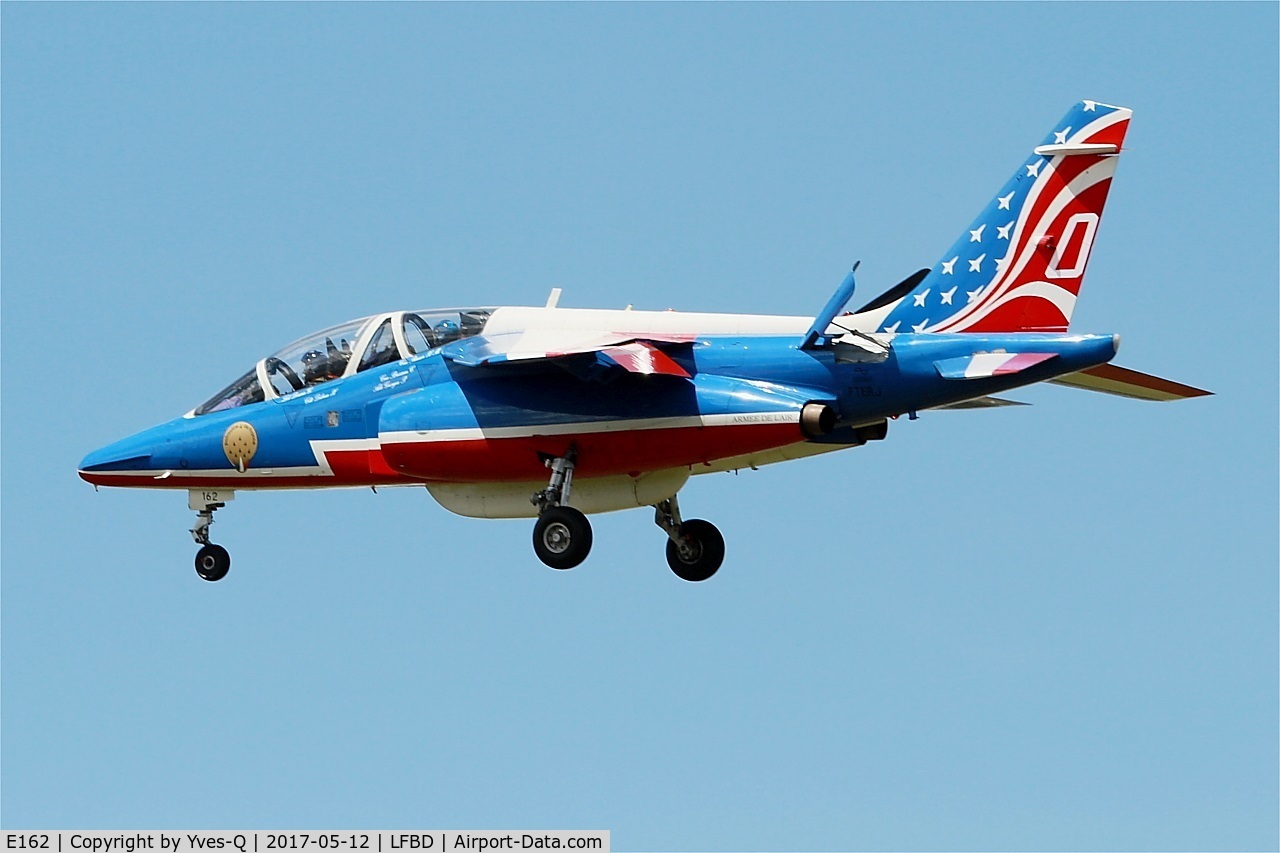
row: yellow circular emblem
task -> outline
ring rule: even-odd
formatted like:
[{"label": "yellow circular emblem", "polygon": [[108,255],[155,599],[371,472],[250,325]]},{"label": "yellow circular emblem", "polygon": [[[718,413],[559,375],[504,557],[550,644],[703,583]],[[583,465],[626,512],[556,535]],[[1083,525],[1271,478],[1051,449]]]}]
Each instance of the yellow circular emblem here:
[{"label": "yellow circular emblem", "polygon": [[239,471],[244,472],[256,452],[258,445],[258,438],[254,427],[247,422],[241,421],[231,425],[224,434],[222,444],[226,457]]}]

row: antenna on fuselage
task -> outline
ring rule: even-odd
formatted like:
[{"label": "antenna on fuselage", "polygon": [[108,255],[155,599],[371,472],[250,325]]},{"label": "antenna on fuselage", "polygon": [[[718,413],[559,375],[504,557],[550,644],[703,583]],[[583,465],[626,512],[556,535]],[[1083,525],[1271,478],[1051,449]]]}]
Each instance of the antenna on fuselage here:
[{"label": "antenna on fuselage", "polygon": [[546,303],[545,308],[549,309],[553,309],[557,307],[562,290],[563,289],[557,287],[551,289],[549,296]]}]

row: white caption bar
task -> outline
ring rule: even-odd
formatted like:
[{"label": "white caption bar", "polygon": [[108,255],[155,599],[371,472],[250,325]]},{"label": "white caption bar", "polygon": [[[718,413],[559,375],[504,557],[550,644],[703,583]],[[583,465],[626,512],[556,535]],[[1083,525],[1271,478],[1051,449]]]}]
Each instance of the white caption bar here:
[{"label": "white caption bar", "polygon": [[138,830],[134,831],[51,831],[3,832],[3,853],[15,851],[46,851],[50,853],[139,853],[144,850],[162,853],[257,853],[335,851],[353,853],[434,853],[553,850],[610,853],[610,832],[606,830],[436,830],[402,831],[347,830],[339,831],[248,831]]}]

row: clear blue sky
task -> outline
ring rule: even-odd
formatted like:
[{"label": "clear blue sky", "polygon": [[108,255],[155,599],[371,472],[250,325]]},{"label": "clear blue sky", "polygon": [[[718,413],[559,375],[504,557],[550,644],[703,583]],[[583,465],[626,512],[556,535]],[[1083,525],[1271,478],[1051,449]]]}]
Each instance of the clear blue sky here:
[{"label": "clear blue sky", "polygon": [[[1277,810],[1277,30],[1276,4],[632,5],[3,4],[3,826],[12,827],[608,827],[616,849],[1276,849]],[[532,557],[529,524],[452,517],[420,490],[240,494],[213,529],[235,558],[229,579],[213,586],[195,578],[184,493],[93,490],[74,475],[85,452],[191,408],[278,346],[314,329],[379,310],[461,304],[537,304],[563,286],[562,306],[814,313],[860,257],[860,301],[935,260],[1068,106],[1083,97],[1129,106],[1136,111],[1074,327],[1125,336],[1118,363],[1214,389],[1215,398],[1153,405],[1047,386],[1020,393],[1031,409],[927,414],[895,423],[886,442],[831,457],[693,481],[680,496],[687,515],[714,519],[729,540],[726,568],[700,587],[675,580],[648,510],[596,517],[593,556],[574,572],[551,572]]]}]

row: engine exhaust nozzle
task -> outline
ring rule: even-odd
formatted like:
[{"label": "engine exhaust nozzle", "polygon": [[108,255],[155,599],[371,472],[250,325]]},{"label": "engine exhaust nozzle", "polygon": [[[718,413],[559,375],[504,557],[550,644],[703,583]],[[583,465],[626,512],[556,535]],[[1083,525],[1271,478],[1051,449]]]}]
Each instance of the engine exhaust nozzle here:
[{"label": "engine exhaust nozzle", "polygon": [[800,427],[803,434],[808,438],[816,438],[828,435],[835,430],[837,419],[836,412],[828,403],[810,402],[804,405],[800,414]]}]

